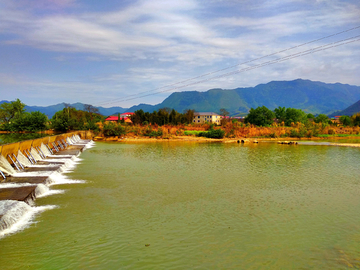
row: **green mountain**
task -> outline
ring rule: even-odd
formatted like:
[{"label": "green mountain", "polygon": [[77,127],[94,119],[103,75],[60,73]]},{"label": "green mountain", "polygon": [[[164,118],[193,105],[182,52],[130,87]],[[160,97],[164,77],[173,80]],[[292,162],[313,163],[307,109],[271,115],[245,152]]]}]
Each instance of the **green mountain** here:
[{"label": "green mountain", "polygon": [[[165,107],[173,108],[180,112],[186,109],[193,109],[200,112],[210,111],[217,112],[222,108],[226,109],[233,115],[241,113],[247,113],[250,108],[255,108],[259,106],[265,106],[271,109],[279,107],[290,107],[300,109],[310,113],[317,114],[321,113],[328,114],[337,110],[342,110],[360,99],[360,87],[337,83],[335,84],[329,84],[307,80],[298,79],[293,81],[273,81],[266,84],[261,84],[254,87],[231,89],[233,90],[213,89],[203,92],[192,91],[184,92],[177,92],[173,93],[160,104],[150,107],[143,108],[139,105],[135,108],[150,111]],[[132,106],[128,111],[134,111]]]},{"label": "green mountain", "polygon": [[[272,110],[278,106],[285,107],[290,107],[303,110],[309,113],[318,114],[320,113],[329,114],[346,109],[355,102],[360,99],[360,86],[354,86],[340,83],[330,84],[306,80],[298,79],[291,81],[273,81],[265,84],[261,84],[254,87],[230,89],[211,89],[205,92],[192,91],[178,92],[174,92],[161,103],[156,105],[142,104],[137,105],[130,108],[114,107],[109,108],[97,107],[100,113],[106,116],[128,111],[131,112],[142,109],[146,112],[151,112],[166,107],[182,112],[187,109],[193,109],[199,112],[219,112],[222,107],[229,111],[231,115],[246,114],[250,108],[255,108],[259,106],[265,106]],[[45,113],[50,118],[58,111],[65,107],[65,103],[45,107],[35,106],[26,106],[26,111],[39,111]],[[77,109],[83,110],[85,105],[81,103],[68,104]]]},{"label": "green mountain", "polygon": [[360,100],[358,101],[347,108],[341,111],[337,111],[331,114],[330,116],[334,116],[337,115],[341,116],[342,115],[346,115],[351,116],[355,114],[360,113]]}]

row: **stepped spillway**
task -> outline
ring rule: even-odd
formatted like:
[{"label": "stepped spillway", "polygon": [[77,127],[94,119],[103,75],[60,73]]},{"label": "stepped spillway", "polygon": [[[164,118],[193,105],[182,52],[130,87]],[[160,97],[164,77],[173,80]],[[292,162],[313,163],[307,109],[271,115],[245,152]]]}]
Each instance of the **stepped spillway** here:
[{"label": "stepped spillway", "polygon": [[[77,134],[51,143],[46,145],[42,143],[38,146],[11,152],[12,151],[4,151],[1,156],[0,169],[0,238],[3,236],[23,228],[24,224],[28,223],[35,213],[47,209],[47,207],[36,207],[35,202],[36,198],[53,194],[57,194],[63,192],[58,190],[50,190],[49,186],[57,184],[81,183],[85,181],[66,179],[63,173],[73,168],[80,160],[78,157],[82,151],[93,146],[94,142],[91,140],[83,140]],[[7,146],[8,150],[12,146]]]}]

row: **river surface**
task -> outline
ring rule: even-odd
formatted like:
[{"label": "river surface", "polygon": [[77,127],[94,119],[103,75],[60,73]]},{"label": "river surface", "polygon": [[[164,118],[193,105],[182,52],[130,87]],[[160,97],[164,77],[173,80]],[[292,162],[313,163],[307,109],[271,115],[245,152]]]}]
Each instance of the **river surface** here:
[{"label": "river surface", "polygon": [[51,189],[61,189],[65,192],[37,199],[36,206],[57,206],[35,216],[33,223],[23,230],[0,239],[0,269],[337,269],[360,268],[360,148],[311,145],[279,145],[275,143],[247,144],[169,143],[126,144],[97,142],[95,147],[87,150],[81,154],[81,163],[66,177],[87,181],[81,184],[52,186]]}]

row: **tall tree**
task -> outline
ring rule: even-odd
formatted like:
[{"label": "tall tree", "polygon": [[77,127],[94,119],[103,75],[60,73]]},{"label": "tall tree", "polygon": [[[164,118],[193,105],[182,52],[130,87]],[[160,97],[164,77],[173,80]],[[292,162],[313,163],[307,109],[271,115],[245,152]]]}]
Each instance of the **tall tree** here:
[{"label": "tall tree", "polygon": [[249,123],[258,126],[267,126],[272,124],[275,117],[275,116],[274,112],[268,109],[267,107],[263,106],[262,107],[258,107],[255,109],[251,108],[248,115],[245,118],[245,123]]},{"label": "tall tree", "polygon": [[15,119],[21,116],[25,111],[25,104],[23,103],[18,99],[16,99],[16,100],[9,103],[2,103],[0,106],[0,122],[7,124],[14,119]]}]

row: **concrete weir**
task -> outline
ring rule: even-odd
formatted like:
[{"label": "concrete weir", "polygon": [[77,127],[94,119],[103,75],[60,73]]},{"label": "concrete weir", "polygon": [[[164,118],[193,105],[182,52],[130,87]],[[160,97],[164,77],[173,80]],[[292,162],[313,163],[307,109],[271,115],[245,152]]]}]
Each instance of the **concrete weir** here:
[{"label": "concrete weir", "polygon": [[[54,183],[54,175],[58,175],[67,169],[85,148],[91,144],[93,135],[91,132],[74,132],[64,134],[10,144],[0,146],[0,238],[1,236],[1,231],[5,230],[12,226],[16,221],[13,216],[17,208],[22,209],[20,212],[26,209],[25,205],[20,205],[25,203],[30,206],[33,205],[35,199],[45,191],[50,189],[47,186]],[[18,212],[15,216],[19,216]]]}]

